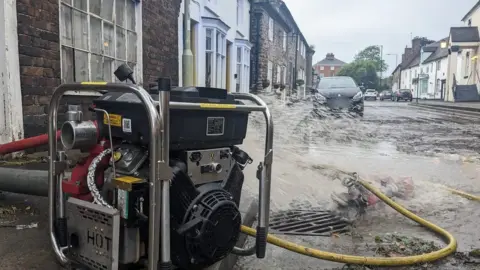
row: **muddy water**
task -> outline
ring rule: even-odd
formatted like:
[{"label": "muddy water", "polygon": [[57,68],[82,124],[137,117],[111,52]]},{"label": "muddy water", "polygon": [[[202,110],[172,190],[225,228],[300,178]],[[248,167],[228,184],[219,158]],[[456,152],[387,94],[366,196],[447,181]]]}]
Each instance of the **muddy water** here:
[{"label": "muddy water", "polygon": [[[480,194],[478,153],[480,149],[478,139],[480,135],[477,127],[478,119],[470,119],[439,112],[422,110],[403,103],[372,102],[366,103],[364,119],[347,115],[319,119],[312,114],[312,107],[308,101],[287,104],[273,96],[262,96],[271,108],[275,123],[274,160],[272,186],[272,211],[311,206],[329,207],[331,203],[330,193],[346,191],[338,179],[338,172],[330,169],[319,169],[319,165],[329,165],[347,171],[354,171],[368,179],[386,176],[397,177],[412,177],[415,184],[415,197],[408,201],[398,200],[412,211],[450,231],[459,241],[459,251],[466,252],[480,247],[480,234],[475,226],[480,218],[480,209],[477,202],[472,202],[432,186],[432,183],[439,183],[468,192]],[[378,205],[356,222],[353,235],[343,235],[331,238],[299,237],[284,237],[294,242],[330,251],[359,255],[376,255],[371,246],[375,237],[387,233],[398,233],[433,241],[441,247],[441,240],[387,207]],[[267,259],[245,258],[239,262],[238,269],[332,269],[343,265],[304,257],[270,246]],[[252,115],[247,138],[244,147],[257,162],[262,159],[263,150],[264,128],[262,115]],[[452,258],[437,265],[433,265],[428,269],[479,269],[480,265],[472,265]],[[246,184],[246,189],[253,193],[258,193],[258,182],[251,177]],[[255,166],[250,166],[248,174],[253,175]]]}]

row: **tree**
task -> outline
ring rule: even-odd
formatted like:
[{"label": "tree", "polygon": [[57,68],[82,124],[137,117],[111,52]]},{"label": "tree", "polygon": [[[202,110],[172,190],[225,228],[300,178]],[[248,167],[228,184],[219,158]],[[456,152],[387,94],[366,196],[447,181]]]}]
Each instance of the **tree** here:
[{"label": "tree", "polygon": [[382,58],[382,52],[380,46],[374,45],[367,47],[358,53],[355,57],[355,61],[371,61],[373,62],[375,66],[375,70],[378,72],[384,72],[387,70],[388,66]]},{"label": "tree", "polygon": [[369,60],[358,60],[346,65],[339,71],[338,76],[348,76],[353,78],[359,86],[363,86],[365,89],[370,88],[376,89],[379,85],[379,78],[377,74],[376,65],[375,61]]}]

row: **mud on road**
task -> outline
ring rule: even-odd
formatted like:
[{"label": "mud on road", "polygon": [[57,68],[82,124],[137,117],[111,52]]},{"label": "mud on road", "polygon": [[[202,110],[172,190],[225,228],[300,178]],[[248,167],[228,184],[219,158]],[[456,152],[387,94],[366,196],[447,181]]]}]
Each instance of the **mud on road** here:
[{"label": "mud on road", "polygon": [[[275,123],[275,142],[272,188],[272,214],[281,210],[323,208],[331,207],[330,193],[346,191],[339,180],[339,172],[321,165],[327,165],[347,171],[354,171],[367,178],[382,177],[411,177],[415,184],[415,195],[412,199],[399,202],[415,213],[441,226],[453,234],[459,241],[459,253],[441,262],[402,269],[479,269],[480,265],[470,253],[480,247],[480,234],[476,225],[480,217],[480,208],[478,204],[437,189],[433,189],[430,183],[440,183],[475,194],[480,194],[478,182],[479,169],[480,131],[476,127],[480,119],[455,116],[437,111],[426,110],[410,106],[406,103],[378,102],[366,102],[364,118],[346,116],[318,119],[313,116],[311,105],[307,102],[298,102],[288,105],[272,96],[263,96],[271,108]],[[380,204],[369,210],[363,217],[356,221],[349,232],[328,237],[279,236],[293,242],[327,251],[349,254],[371,256],[402,256],[414,252],[433,249],[444,245],[441,240],[389,208]],[[47,204],[45,198],[8,194],[2,194],[0,198],[0,255],[3,269],[59,269],[50,251],[50,240],[47,233]],[[306,257],[269,245],[266,259],[258,260],[254,256],[240,259],[235,269],[247,270],[260,269],[371,269],[328,262]],[[255,178],[256,163],[262,160],[264,131],[263,118],[260,114],[252,114],[247,137],[242,147],[254,158],[254,163],[246,168],[245,193],[258,194],[258,182]],[[39,222],[37,228],[18,230],[11,224],[30,224]]]},{"label": "mud on road", "polygon": [[[457,254],[437,263],[399,269],[480,269],[479,261],[468,254],[480,247],[480,233],[475,228],[476,220],[480,219],[480,209],[477,202],[473,202],[432,187],[432,183],[440,183],[475,194],[480,194],[478,182],[480,142],[480,131],[477,127],[480,119],[456,115],[446,112],[427,110],[403,103],[383,102],[366,102],[364,118],[347,115],[319,119],[312,114],[312,106],[307,102],[299,102],[287,105],[271,96],[264,98],[272,109],[275,121],[275,155],[272,185],[272,212],[291,209],[318,207],[327,208],[331,206],[330,193],[345,191],[334,168],[346,171],[353,171],[368,179],[387,177],[398,178],[411,176],[415,185],[415,196],[409,200],[396,200],[413,212],[453,233],[459,242]],[[351,232],[330,237],[279,236],[293,242],[327,251],[363,256],[409,256],[408,252],[401,253],[395,248],[398,243],[387,245],[385,240],[381,246],[377,239],[388,239],[389,235],[397,235],[411,245],[406,251],[419,251],[445,246],[441,239],[387,207],[381,204],[367,210],[366,214],[355,222]],[[238,269],[343,269],[375,269],[347,266],[336,263],[321,261],[295,254],[270,245],[267,259],[243,258],[238,264]],[[257,131],[262,130],[261,118],[252,117],[255,131],[249,130],[249,136],[257,138],[255,144],[259,145],[264,136]],[[251,190],[255,191],[256,183],[252,183]],[[246,149],[255,149],[254,146],[247,145]],[[256,150],[257,160],[262,154]]]}]

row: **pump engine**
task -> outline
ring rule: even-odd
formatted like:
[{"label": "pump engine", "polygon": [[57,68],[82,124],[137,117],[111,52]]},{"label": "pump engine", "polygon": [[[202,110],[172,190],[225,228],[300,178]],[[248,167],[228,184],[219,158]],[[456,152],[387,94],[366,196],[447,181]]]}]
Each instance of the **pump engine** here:
[{"label": "pump engine", "polygon": [[[66,120],[61,127],[61,141],[64,151],[79,149],[86,154],[73,168],[69,179],[61,177],[59,189],[67,199],[65,204],[55,217],[55,234],[67,260],[90,269],[119,269],[149,265],[148,257],[152,235],[150,224],[152,177],[152,166],[159,166],[151,162],[151,143],[157,143],[159,149],[166,138],[153,137],[148,123],[149,115],[141,99],[134,93],[118,91],[102,91],[102,96],[94,100],[89,110],[93,112],[97,120],[85,120],[80,105],[69,105]],[[149,89],[152,104],[161,112],[161,91],[169,91],[170,103],[201,105],[207,109],[190,110],[170,108],[167,122],[169,137],[168,164],[171,170],[169,185],[169,223],[170,245],[166,247],[170,250],[172,266],[181,269],[203,269],[226,257],[233,249],[238,239],[242,222],[239,206],[244,177],[243,170],[252,160],[249,155],[238,147],[245,137],[250,110],[229,110],[224,108],[242,107],[243,103],[223,89],[192,87],[169,89],[169,83],[164,80]],[[65,152],[60,152],[57,164],[66,159]],[[53,175],[58,175],[59,167],[54,164]]]}]

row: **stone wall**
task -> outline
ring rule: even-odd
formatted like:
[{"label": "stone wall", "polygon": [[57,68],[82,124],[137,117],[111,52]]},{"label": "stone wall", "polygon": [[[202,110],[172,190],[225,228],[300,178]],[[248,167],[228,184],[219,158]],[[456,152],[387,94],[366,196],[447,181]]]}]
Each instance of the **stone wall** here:
[{"label": "stone wall", "polygon": [[[293,65],[295,58],[295,52],[296,48],[295,37],[274,20],[273,41],[268,38],[269,13],[262,9],[255,11],[261,13],[260,20],[259,34],[257,34],[257,16],[251,15],[251,41],[254,46],[252,57],[252,80],[254,80],[256,72],[258,77],[257,81],[252,81],[253,85],[256,85],[256,90],[262,90],[262,81],[267,80],[268,76],[268,63],[270,60],[273,64],[272,75],[273,79],[271,83],[277,82],[277,66],[284,67],[287,73],[286,80],[287,80],[286,84],[291,85],[293,73]],[[287,42],[286,49],[283,48],[283,37],[286,33],[287,37]],[[256,65],[256,54],[259,53],[259,58],[258,73],[255,69]],[[260,41],[259,52],[256,44],[258,38]]]},{"label": "stone wall", "polygon": [[[23,109],[25,137],[46,133],[47,116],[48,108],[53,91],[61,83],[59,31],[59,0],[17,0],[17,9],[19,52],[21,88],[23,99]],[[155,1],[143,1],[143,76],[144,86],[160,77],[171,77],[173,85],[178,84],[178,13],[180,8],[181,0],[159,0]],[[70,97],[61,102],[63,106],[68,103],[83,104],[85,112],[92,97]]]}]

